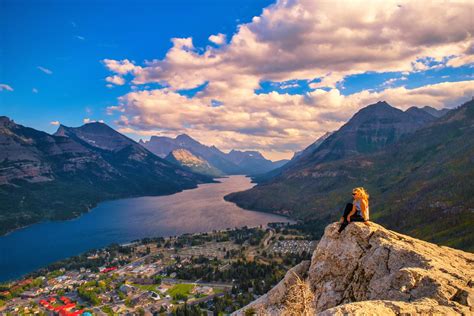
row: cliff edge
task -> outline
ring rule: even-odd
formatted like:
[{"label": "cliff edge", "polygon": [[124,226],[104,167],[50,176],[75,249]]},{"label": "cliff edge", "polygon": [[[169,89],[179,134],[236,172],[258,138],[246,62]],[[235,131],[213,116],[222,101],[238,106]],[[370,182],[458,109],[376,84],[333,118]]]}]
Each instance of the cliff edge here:
[{"label": "cliff edge", "polygon": [[369,227],[361,223],[351,223],[340,235],[337,231],[339,224],[334,223],[327,226],[324,234],[313,254],[311,261],[305,261],[288,271],[284,279],[265,295],[233,314],[238,315],[253,314],[262,315],[368,315],[431,314],[474,314],[474,254],[422,241],[388,230],[379,225],[372,223]]}]

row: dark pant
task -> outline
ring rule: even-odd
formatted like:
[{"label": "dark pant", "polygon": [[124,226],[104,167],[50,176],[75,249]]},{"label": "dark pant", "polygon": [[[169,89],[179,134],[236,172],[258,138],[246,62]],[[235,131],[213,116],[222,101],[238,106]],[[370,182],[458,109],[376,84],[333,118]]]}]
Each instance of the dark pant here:
[{"label": "dark pant", "polygon": [[[353,206],[353,204],[352,203],[348,203],[345,208],[343,216],[343,222],[340,227],[339,229],[339,233],[343,231],[349,223],[347,220],[347,217],[352,210]],[[364,220],[364,218],[363,217],[356,214],[353,214],[350,218],[351,222],[363,222]]]}]

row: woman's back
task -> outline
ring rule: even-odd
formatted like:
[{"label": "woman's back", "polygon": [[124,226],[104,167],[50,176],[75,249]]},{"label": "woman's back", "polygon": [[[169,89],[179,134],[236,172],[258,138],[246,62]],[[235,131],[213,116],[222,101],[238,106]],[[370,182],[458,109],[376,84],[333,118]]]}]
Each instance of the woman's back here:
[{"label": "woman's back", "polygon": [[369,218],[369,208],[367,200],[362,203],[362,199],[358,199],[354,201],[354,203],[356,210],[356,215],[359,216],[363,216],[363,208],[365,204],[365,213],[367,218]]}]

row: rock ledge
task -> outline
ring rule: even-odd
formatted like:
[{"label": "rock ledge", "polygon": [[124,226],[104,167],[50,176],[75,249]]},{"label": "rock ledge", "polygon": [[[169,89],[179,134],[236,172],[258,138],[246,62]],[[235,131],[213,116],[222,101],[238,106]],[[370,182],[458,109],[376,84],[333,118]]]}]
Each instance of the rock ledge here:
[{"label": "rock ledge", "polygon": [[259,315],[284,315],[289,308],[285,304],[289,287],[296,282],[296,274],[307,283],[314,298],[312,307],[314,314],[327,315],[345,315],[350,314],[363,315],[432,314],[472,314],[474,310],[474,254],[418,240],[386,229],[374,223],[369,227],[361,223],[351,223],[340,235],[337,231],[339,224],[334,223],[327,226],[324,234],[312,256],[311,262],[303,262],[291,269],[282,281],[266,294],[232,315],[243,315],[247,309],[252,308]]}]

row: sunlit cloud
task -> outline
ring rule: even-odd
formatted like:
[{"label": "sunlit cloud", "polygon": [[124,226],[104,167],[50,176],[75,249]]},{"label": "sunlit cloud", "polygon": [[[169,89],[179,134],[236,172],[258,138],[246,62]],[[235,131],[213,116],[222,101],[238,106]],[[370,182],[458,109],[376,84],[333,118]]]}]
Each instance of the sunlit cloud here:
[{"label": "sunlit cloud", "polygon": [[[215,44],[201,48],[195,46],[192,38],[173,38],[171,47],[163,59],[151,60],[138,64],[128,59],[120,60],[105,59],[102,63],[116,76],[130,78],[135,89],[118,99],[118,103],[108,109],[108,113],[120,113],[118,124],[129,132],[144,135],[151,132],[169,135],[186,132],[203,141],[225,148],[254,149],[288,154],[307,145],[324,132],[338,128],[360,108],[381,99],[404,109],[413,105],[443,107],[451,107],[470,98],[473,88],[471,81],[449,82],[412,89],[397,86],[411,73],[452,66],[459,67],[474,62],[472,13],[474,9],[473,1],[455,1],[443,4],[438,2],[368,1],[363,7],[356,0],[343,2],[303,0],[286,1],[282,0],[264,9],[261,15],[253,18],[250,23],[239,25],[236,33],[227,40],[223,34],[210,35],[208,40]],[[347,76],[367,72],[397,72],[403,75],[389,80],[381,85],[382,91],[365,90],[351,95],[343,95],[344,80]],[[262,81],[280,82],[282,89],[297,88],[296,80],[305,80],[311,90],[301,94],[293,94],[272,92],[256,94]],[[181,96],[180,91],[205,86],[192,97]],[[150,90],[142,87],[151,83],[157,83],[166,88]],[[218,107],[212,105],[219,101]]]},{"label": "sunlit cloud", "polygon": [[110,70],[118,74],[123,75],[124,75],[135,70],[135,69],[139,69],[140,67],[135,66],[133,62],[132,62],[127,59],[119,61],[115,60],[108,59],[104,59],[103,62],[106,67]]},{"label": "sunlit cloud", "polygon": [[124,85],[125,83],[125,81],[123,77],[116,75],[112,76],[109,76],[105,78],[106,82],[108,82],[112,84],[119,85]]},{"label": "sunlit cloud", "polygon": [[51,120],[50,125],[57,126],[61,125],[60,124],[60,122],[58,121],[52,121]]},{"label": "sunlit cloud", "polygon": [[212,35],[208,37],[209,41],[217,45],[221,45],[225,44],[226,40],[226,35],[221,33],[220,33],[216,35]]}]

